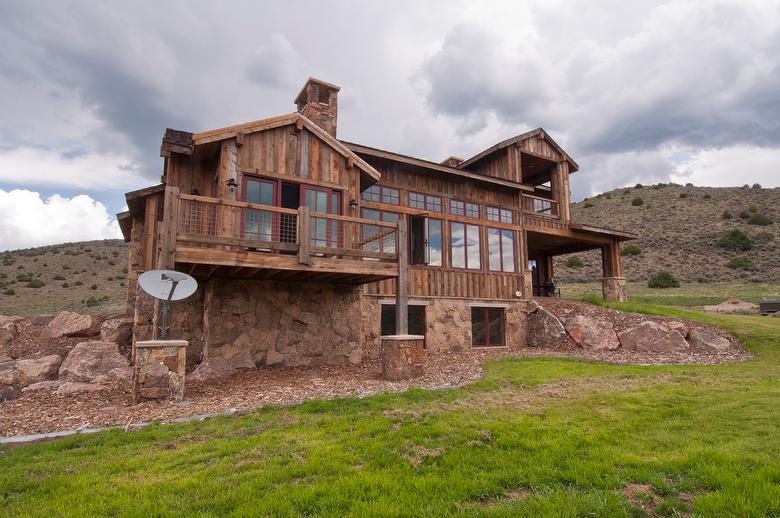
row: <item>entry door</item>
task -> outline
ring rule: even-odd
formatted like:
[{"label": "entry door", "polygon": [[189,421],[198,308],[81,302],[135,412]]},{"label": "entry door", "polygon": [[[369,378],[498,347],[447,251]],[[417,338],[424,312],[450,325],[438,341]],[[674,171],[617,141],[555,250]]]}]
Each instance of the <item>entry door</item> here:
[{"label": "entry door", "polygon": [[[302,186],[304,204],[312,212],[340,215],[341,210],[341,193],[329,189],[307,186]],[[312,218],[311,237],[311,242],[313,246],[335,247],[339,247],[342,241],[341,234],[342,222],[335,220],[329,220],[325,218],[316,218]]]},{"label": "entry door", "polygon": [[[269,242],[278,240],[273,224],[275,213],[271,212],[252,209],[243,210],[242,226],[243,239],[263,241]],[[244,176],[243,201],[250,203],[274,206],[277,199],[277,186],[276,182]]]}]

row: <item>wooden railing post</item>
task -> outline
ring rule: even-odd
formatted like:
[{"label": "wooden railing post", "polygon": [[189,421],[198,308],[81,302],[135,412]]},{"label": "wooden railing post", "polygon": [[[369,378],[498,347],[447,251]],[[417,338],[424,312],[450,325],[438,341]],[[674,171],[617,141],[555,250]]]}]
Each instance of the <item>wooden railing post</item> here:
[{"label": "wooden railing post", "polygon": [[175,265],[175,260],[176,238],[178,229],[179,209],[179,187],[166,187],[164,192],[162,228],[157,267],[163,269],[173,269]]},{"label": "wooden railing post", "polygon": [[408,335],[408,284],[407,280],[408,274],[408,254],[407,231],[407,222],[405,216],[401,216],[398,222],[397,240],[396,247],[398,254],[398,276],[396,282],[396,335]]},{"label": "wooden railing post", "polygon": [[310,265],[311,254],[310,256],[311,236],[310,238],[311,224],[310,211],[308,207],[300,206],[298,210],[298,227],[297,231],[298,241],[298,259],[300,264]]}]

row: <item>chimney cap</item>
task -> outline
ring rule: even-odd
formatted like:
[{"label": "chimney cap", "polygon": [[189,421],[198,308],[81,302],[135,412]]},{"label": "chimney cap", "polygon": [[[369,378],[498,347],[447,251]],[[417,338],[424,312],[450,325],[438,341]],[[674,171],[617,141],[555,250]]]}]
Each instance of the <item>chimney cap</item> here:
[{"label": "chimney cap", "polygon": [[315,84],[319,86],[323,86],[329,89],[335,90],[337,93],[340,89],[340,87],[334,84],[326,82],[310,76],[304,85],[293,103],[297,104],[302,102],[305,103],[309,100],[306,97],[307,87],[310,83]]}]

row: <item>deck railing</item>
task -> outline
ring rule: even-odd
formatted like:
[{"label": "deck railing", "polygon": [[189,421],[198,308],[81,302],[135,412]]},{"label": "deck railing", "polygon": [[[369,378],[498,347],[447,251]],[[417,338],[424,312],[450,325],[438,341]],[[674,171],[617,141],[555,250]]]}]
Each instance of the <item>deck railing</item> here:
[{"label": "deck railing", "polygon": [[557,218],[559,215],[559,207],[557,201],[537,196],[522,194],[522,207],[524,212],[539,215]]},{"label": "deck railing", "polygon": [[302,264],[309,264],[309,257],[351,258],[379,261],[398,262],[398,224],[339,215],[312,212],[305,207],[293,209],[192,195],[179,194],[178,210],[177,241],[203,247],[211,247],[230,250],[293,255],[297,254]]}]

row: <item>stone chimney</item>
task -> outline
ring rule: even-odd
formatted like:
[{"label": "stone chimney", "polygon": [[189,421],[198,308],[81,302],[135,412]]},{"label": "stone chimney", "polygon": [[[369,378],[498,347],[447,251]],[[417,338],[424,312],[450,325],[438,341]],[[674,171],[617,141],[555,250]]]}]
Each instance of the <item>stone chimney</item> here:
[{"label": "stone chimney", "polygon": [[295,100],[297,107],[297,111],[312,121],[335,138],[337,130],[337,113],[338,109],[337,96],[341,87],[310,77],[300,92]]}]

